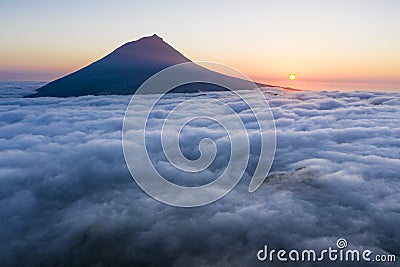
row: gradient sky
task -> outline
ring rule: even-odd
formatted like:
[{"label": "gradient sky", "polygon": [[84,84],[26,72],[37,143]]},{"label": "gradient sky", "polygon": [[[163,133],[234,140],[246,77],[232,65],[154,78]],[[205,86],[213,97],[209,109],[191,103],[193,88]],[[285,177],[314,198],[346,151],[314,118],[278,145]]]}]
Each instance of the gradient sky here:
[{"label": "gradient sky", "polygon": [[[238,69],[257,81],[301,87],[303,83],[311,87],[326,85],[347,87],[354,84],[354,89],[364,86],[377,86],[377,89],[400,90],[400,1],[337,0],[333,1],[218,1],[123,1],[5,1],[0,2],[1,41],[0,46],[0,80],[51,80],[78,69],[100,58],[125,42],[156,33],[190,59],[223,63]],[[293,72],[299,76],[295,82],[289,82],[288,75]]]}]

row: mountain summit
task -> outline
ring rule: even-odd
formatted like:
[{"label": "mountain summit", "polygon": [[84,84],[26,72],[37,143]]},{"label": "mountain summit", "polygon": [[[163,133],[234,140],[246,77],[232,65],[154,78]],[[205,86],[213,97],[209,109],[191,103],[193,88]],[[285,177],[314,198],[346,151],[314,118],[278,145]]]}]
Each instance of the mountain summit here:
[{"label": "mountain summit", "polygon": [[[112,94],[125,95],[133,94],[140,86],[145,81],[150,77],[160,71],[166,68],[174,65],[191,61],[164,41],[156,34],[142,38],[138,40],[126,43],[99,60],[75,72],[53,81],[38,89],[36,93],[27,97],[38,97],[45,96],[64,97],[88,95],[108,95]],[[212,71],[206,69],[202,67],[198,66],[195,71],[201,75],[209,75],[228,82],[239,89],[247,88],[254,85],[249,82]],[[174,89],[174,92],[218,91],[226,89],[210,84],[198,83],[196,84],[191,84]]]},{"label": "mountain summit", "polygon": [[129,42],[121,46],[106,56],[95,62],[73,73],[56,80],[38,89],[36,94],[31,95],[31,97],[49,96],[62,97],[89,95],[128,94],[133,94],[136,89],[148,78],[163,69],[173,65],[191,61],[180,53],[155,34],[148,37],[144,37],[136,41]]}]

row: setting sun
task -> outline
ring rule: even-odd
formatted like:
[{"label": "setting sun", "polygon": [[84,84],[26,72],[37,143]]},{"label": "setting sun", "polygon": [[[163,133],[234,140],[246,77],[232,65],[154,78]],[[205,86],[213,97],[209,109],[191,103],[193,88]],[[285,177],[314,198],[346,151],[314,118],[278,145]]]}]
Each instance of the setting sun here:
[{"label": "setting sun", "polygon": [[289,79],[292,80],[292,81],[296,79],[296,74],[293,73],[289,75]]}]

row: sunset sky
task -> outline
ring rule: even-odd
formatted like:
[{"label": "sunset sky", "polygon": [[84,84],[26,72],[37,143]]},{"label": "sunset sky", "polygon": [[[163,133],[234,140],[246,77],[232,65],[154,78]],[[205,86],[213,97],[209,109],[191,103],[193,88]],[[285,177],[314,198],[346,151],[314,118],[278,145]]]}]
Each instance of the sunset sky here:
[{"label": "sunset sky", "polygon": [[[296,87],[308,87],[312,89],[354,89],[373,88],[400,91],[400,1],[355,1],[293,1],[195,1],[122,1],[118,2],[106,1],[1,1],[0,6],[1,39],[0,48],[0,80],[52,80],[78,69],[102,57],[124,43],[148,35],[156,33],[190,59],[197,61],[212,61],[226,64],[238,69],[257,81]],[[297,73],[297,79],[291,82],[288,77],[290,73]]]}]

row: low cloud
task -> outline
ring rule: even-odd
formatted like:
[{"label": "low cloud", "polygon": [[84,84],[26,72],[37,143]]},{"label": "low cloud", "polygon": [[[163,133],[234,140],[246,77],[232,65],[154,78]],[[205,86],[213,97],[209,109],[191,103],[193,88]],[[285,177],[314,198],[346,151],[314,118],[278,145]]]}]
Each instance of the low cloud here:
[{"label": "low cloud", "polygon": [[[272,248],[322,249],[334,245],[339,237],[346,238],[351,248],[370,249],[375,253],[398,254],[400,249],[400,231],[397,224],[400,219],[400,121],[400,93],[350,92],[310,92],[290,93],[272,97],[267,94],[275,119],[277,134],[277,149],[272,171],[258,191],[250,194],[247,189],[252,167],[239,185],[221,200],[203,207],[187,209],[170,207],[154,200],[144,193],[131,178],[123,157],[121,139],[121,127],[130,96],[88,96],[73,98],[46,98],[24,99],[20,97],[38,85],[27,83],[1,85],[7,92],[0,101],[0,265],[59,266],[89,265],[98,266],[120,265],[173,266],[250,266],[258,264],[255,254],[265,244]],[[223,129],[216,124],[199,121],[188,125],[182,141],[182,151],[188,157],[197,158],[199,152],[193,142],[198,143],[201,135],[215,140],[220,154],[211,167],[194,178],[207,182],[213,175],[218,176],[227,160],[229,142]],[[150,156],[159,170],[182,182],[187,177],[172,169],[159,152],[156,128],[168,112],[178,103],[193,96],[181,94],[166,99],[159,107],[152,124],[154,137],[149,144]],[[219,99],[228,101],[240,111],[249,129],[253,157],[259,145],[254,121],[242,104],[223,92],[213,95]],[[256,158],[251,158],[250,164],[255,164]]]}]

